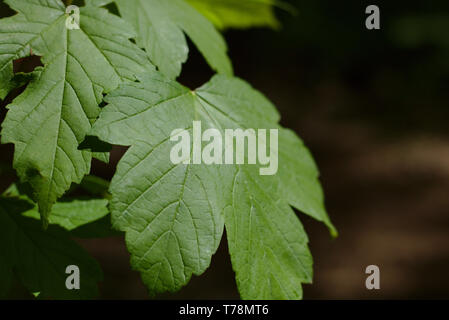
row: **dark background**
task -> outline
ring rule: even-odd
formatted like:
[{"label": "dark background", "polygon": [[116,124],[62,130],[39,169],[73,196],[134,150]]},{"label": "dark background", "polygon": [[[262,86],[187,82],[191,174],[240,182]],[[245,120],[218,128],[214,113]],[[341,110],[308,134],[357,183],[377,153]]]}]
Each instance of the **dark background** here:
[{"label": "dark background", "polygon": [[[328,211],[341,236],[333,241],[324,226],[303,215],[299,215],[307,230],[315,263],[314,285],[304,285],[305,299],[449,298],[449,103],[449,4],[447,0],[431,1],[375,1],[289,0],[299,10],[297,15],[276,11],[284,27],[280,30],[259,29],[245,30],[229,30],[225,32],[236,75],[245,79],[267,95],[281,111],[283,125],[294,129],[304,140],[314,155],[320,169]],[[147,299],[148,295],[137,273],[130,270],[129,257],[122,238],[79,240],[101,263],[106,278],[101,285],[102,298],[127,299]],[[163,295],[156,298],[220,299],[239,298],[224,240],[207,273],[195,278],[179,293]],[[213,73],[191,45],[191,54],[179,81],[193,88],[207,81]],[[368,31],[365,27],[365,7],[370,4],[379,5],[381,12],[381,30]],[[381,289],[370,291],[365,288],[365,267],[372,264],[379,265],[381,273]],[[111,166],[95,162],[93,173],[110,179],[123,150],[113,149]],[[11,165],[13,148],[9,145],[0,145],[0,168]],[[14,175],[3,172],[0,177],[0,192],[14,179]],[[37,61],[26,61],[17,67],[21,70],[33,69]],[[0,0],[1,17],[12,14]],[[4,102],[0,107],[0,120],[5,116]],[[14,294],[21,297],[21,289],[17,288]]]}]

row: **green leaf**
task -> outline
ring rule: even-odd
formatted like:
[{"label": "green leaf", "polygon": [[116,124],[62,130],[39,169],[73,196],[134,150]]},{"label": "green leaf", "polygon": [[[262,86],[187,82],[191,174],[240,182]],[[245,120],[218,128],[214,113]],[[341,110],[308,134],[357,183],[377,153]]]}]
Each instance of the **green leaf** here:
[{"label": "green leaf", "polygon": [[31,81],[35,78],[39,76],[39,71],[35,72],[27,73],[17,73],[10,78],[8,82],[4,83],[0,89],[0,99],[4,99],[12,90],[19,88],[26,85],[27,83]]},{"label": "green leaf", "polygon": [[[177,290],[187,283],[192,274],[201,274],[208,266],[221,238],[224,222],[228,230],[229,246],[233,265],[242,297],[248,299],[301,298],[301,283],[310,283],[312,276],[311,257],[307,247],[307,237],[297,217],[288,204],[292,202],[309,214],[323,220],[328,219],[321,202],[321,217],[313,211],[316,199],[322,199],[315,165],[306,148],[289,135],[288,144],[280,143],[279,162],[280,170],[294,170],[293,174],[299,173],[298,179],[286,179],[284,174],[260,177],[256,165],[211,165],[173,164],[170,160],[170,153],[173,143],[170,139],[173,129],[184,129],[191,133],[193,120],[200,120],[203,129],[216,128],[224,135],[224,129],[281,129],[281,136],[288,132],[279,127],[279,115],[273,105],[261,94],[240,79],[217,75],[207,84],[194,92],[154,72],[139,77],[139,82],[122,85],[106,97],[107,104],[91,132],[111,144],[131,146],[119,163],[110,188],[112,195],[111,207],[113,226],[126,233],[126,241],[131,254],[131,265],[141,272],[143,280],[152,294]],[[296,163],[284,155],[289,152],[300,155]],[[310,191],[303,191],[309,185],[316,186]],[[284,190],[290,187],[295,188],[287,195]],[[299,200],[291,198],[294,192]]]},{"label": "green leaf", "polygon": [[[51,215],[48,223],[58,225],[69,231],[79,227],[96,221],[107,215],[109,212],[107,208],[108,200],[102,199],[93,199],[89,200],[75,200],[68,202],[57,202],[52,209]],[[24,216],[39,219],[40,217],[38,210],[35,208],[24,213]]]},{"label": "green leaf", "polygon": [[309,151],[298,136],[293,132],[277,125],[280,118],[274,106],[264,97],[242,81],[230,78],[220,77],[214,77],[209,83],[197,91],[202,100],[212,106],[226,106],[227,124],[226,128],[271,128],[276,123],[275,128],[279,128],[279,167],[278,174],[282,183],[279,186],[281,195],[290,205],[327,225],[332,235],[337,236],[336,230],[330,221],[325,209],[323,192],[318,178],[319,174],[317,167]]},{"label": "green leaf", "polygon": [[337,230],[331,222],[326,212],[324,204],[324,195],[319,180],[319,171],[310,153],[301,140],[293,131],[286,129],[280,130],[279,143],[281,147],[279,151],[283,164],[279,169],[279,174],[280,178],[283,183],[281,186],[283,196],[288,203],[300,211],[305,213],[317,220],[325,223],[334,238],[338,235]]},{"label": "green leaf", "polygon": [[86,4],[86,6],[95,6],[99,7],[104,6],[113,2],[115,0],[85,0]]},{"label": "green leaf", "polygon": [[229,248],[239,290],[242,297],[248,299],[302,299],[301,283],[312,283],[312,257],[307,246],[308,241],[307,236],[301,224],[289,206],[284,202],[278,201],[275,180],[265,177],[259,177],[257,173],[251,172],[247,167],[238,170],[234,179],[232,198],[233,210],[226,211],[226,228]]},{"label": "green leaf", "polygon": [[226,53],[226,44],[221,35],[207,19],[186,2],[182,0],[163,1],[159,0],[115,0],[122,17],[133,25],[137,31],[137,43],[140,47],[145,48],[152,62],[166,75],[170,78],[175,78],[180,74],[182,65],[187,59],[189,50],[184,34],[186,33],[206,59],[209,64],[214,70],[224,74],[232,75],[232,65]]},{"label": "green leaf", "polygon": [[216,27],[220,29],[231,28],[245,28],[266,26],[273,28],[278,28],[280,25],[274,14],[273,6],[279,2],[272,0],[248,0],[244,1],[240,0],[188,0],[188,2],[211,21],[213,22]]},{"label": "green leaf", "polygon": [[[40,292],[39,298],[76,299],[94,298],[98,293],[97,282],[102,280],[102,273],[98,264],[85,251],[69,238],[67,232],[55,226],[50,226],[47,231],[43,231],[40,223],[34,219],[23,217],[22,213],[31,208],[30,204],[23,200],[0,198],[0,224],[2,228],[0,235],[0,268],[2,272],[0,276],[0,295],[8,293],[14,270],[23,284],[31,293]],[[68,276],[65,272],[68,265],[77,265],[80,270],[81,282],[80,290],[67,290],[65,283]]]},{"label": "green leaf", "polygon": [[[52,209],[49,221],[50,224],[58,225],[70,231],[79,227],[96,221],[104,217],[109,214],[108,205],[108,200],[104,199],[91,199],[85,200],[71,199],[66,199],[66,201],[62,201],[55,203]],[[4,197],[14,197],[26,201],[34,207],[22,213],[24,216],[40,220],[40,215],[38,209],[30,199],[25,194],[21,193],[17,185],[13,184],[4,193]]]},{"label": "green leaf", "polygon": [[[186,1],[212,22],[218,29],[233,28],[268,27],[277,29],[280,25],[274,14],[274,7],[278,7],[291,12],[295,11],[292,7],[283,2],[272,0],[188,0]],[[87,4],[93,6],[104,6],[115,1],[113,0],[87,0]]]},{"label": "green leaf", "polygon": [[80,183],[84,175],[89,173],[92,154],[89,150],[79,150],[78,146],[84,139],[100,111],[99,104],[102,100],[102,95],[116,88],[122,81],[135,79],[134,74],[153,68],[144,52],[127,39],[134,36],[132,29],[123,20],[101,8],[81,8],[80,29],[70,30],[66,28],[67,15],[63,3],[57,0],[7,0],[6,2],[20,14],[0,21],[0,84],[11,80],[13,60],[29,55],[31,50],[41,57],[45,68],[39,68],[39,76],[28,85],[25,91],[8,106],[9,111],[2,126],[2,143],[15,143],[14,166],[21,180],[30,183],[34,191],[33,199],[37,202],[44,222],[48,219],[53,204],[70,186],[72,182]]}]

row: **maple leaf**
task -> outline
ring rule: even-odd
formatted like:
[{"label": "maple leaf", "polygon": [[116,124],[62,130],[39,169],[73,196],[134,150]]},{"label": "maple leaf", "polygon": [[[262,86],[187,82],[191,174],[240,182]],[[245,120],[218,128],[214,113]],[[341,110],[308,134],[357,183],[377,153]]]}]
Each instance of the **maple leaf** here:
[{"label": "maple leaf", "polygon": [[[91,132],[102,140],[113,144],[131,146],[119,163],[110,187],[112,220],[115,228],[125,232],[132,266],[141,272],[143,280],[152,294],[177,290],[188,282],[192,274],[199,275],[209,266],[211,257],[216,250],[226,226],[231,257],[241,295],[247,299],[302,298],[301,284],[312,280],[312,260],[307,244],[308,240],[300,222],[289,204],[295,205],[308,214],[326,223],[334,231],[325,211],[316,167],[308,151],[294,134],[278,126],[279,116],[273,105],[261,94],[239,79],[221,75],[214,76],[211,81],[199,89],[192,91],[156,71],[139,77],[139,82],[124,84],[104,98],[108,104],[102,111]],[[169,158],[174,143],[170,139],[173,131],[182,129],[192,133],[192,121],[201,121],[202,129],[215,128],[223,134],[225,129],[233,128],[278,129],[280,133],[279,175],[259,176],[258,166],[245,164],[221,165],[174,164]],[[292,152],[300,158],[294,159],[285,155]],[[286,178],[286,170],[296,178]],[[298,200],[292,200],[294,193]]]},{"label": "maple leaf", "polygon": [[127,39],[134,36],[132,29],[123,20],[104,9],[91,7],[81,8],[80,29],[67,29],[66,24],[68,15],[62,1],[52,0],[45,1],[31,0],[7,0],[10,7],[20,13],[12,17],[0,20],[0,84],[8,82],[12,77],[12,64],[14,60],[29,55],[31,47],[34,54],[41,56],[44,67],[36,70],[36,75],[23,93],[7,106],[9,110],[2,125],[1,142],[15,144],[14,167],[22,180],[30,183],[34,190],[33,198],[38,204],[45,224],[53,204],[70,186],[72,182],[79,183],[85,174],[89,174],[92,155],[91,150],[79,150],[78,146],[83,140],[100,112],[100,105],[104,94],[114,89],[123,81],[135,79],[134,74],[153,68],[145,53]]}]

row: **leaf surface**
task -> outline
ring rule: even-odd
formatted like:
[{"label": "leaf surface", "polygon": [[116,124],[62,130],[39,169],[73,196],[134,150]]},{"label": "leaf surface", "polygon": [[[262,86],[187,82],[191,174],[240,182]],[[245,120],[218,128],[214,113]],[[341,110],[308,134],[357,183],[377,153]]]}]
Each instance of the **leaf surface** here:
[{"label": "leaf surface", "polygon": [[302,299],[302,283],[312,283],[312,257],[307,245],[308,238],[299,220],[287,203],[276,198],[278,193],[275,180],[265,177],[259,177],[257,173],[247,167],[243,167],[237,171],[234,181],[232,197],[233,210],[229,210],[226,214],[226,228],[229,248],[239,290],[242,297],[248,299],[266,300],[279,299]]},{"label": "leaf surface", "polygon": [[[192,135],[192,121],[200,121],[203,131],[209,128],[217,129],[224,136],[224,129],[280,129],[281,135],[287,131],[279,126],[279,115],[275,108],[265,97],[242,80],[222,75],[215,75],[209,83],[194,91],[166,78],[159,73],[153,72],[139,77],[139,81],[121,86],[106,97],[107,106],[103,110],[91,133],[107,143],[131,146],[120,161],[110,189],[112,195],[111,208],[113,225],[125,233],[133,267],[141,272],[143,280],[152,294],[177,290],[188,282],[192,274],[201,274],[208,266],[221,238],[224,223],[227,227],[229,247],[239,289],[243,298],[250,299],[302,298],[301,283],[309,283],[312,278],[312,259],[307,246],[307,237],[300,222],[288,204],[295,204],[314,218],[328,219],[323,206],[316,168],[306,148],[290,135],[286,144],[281,142],[287,138],[280,137],[279,166],[284,170],[294,169],[298,179],[286,179],[285,175],[259,176],[258,166],[245,164],[223,165],[173,164],[169,158],[174,143],[171,139],[174,130],[184,130]],[[310,196],[320,200],[323,217],[316,214],[308,201]],[[300,156],[296,165],[284,156],[291,151]],[[309,185],[316,186],[308,193],[300,189]],[[287,194],[283,191],[293,186],[294,190]],[[291,197],[296,190],[299,201]],[[289,150],[292,146],[291,139],[296,150]],[[196,158],[192,152],[190,160]]]},{"label": "leaf surface", "polygon": [[[69,231],[73,230],[82,226],[95,222],[108,215],[109,211],[107,207],[108,205],[108,200],[104,199],[72,199],[68,198],[54,204],[49,220],[50,224],[58,225]],[[25,190],[21,190],[22,186],[18,187],[16,184],[12,184],[3,194],[4,197],[20,199],[29,203],[32,207],[31,209],[24,212],[21,215],[39,220],[40,216],[37,206],[32,201],[26,194]],[[91,176],[91,180],[96,178],[96,181],[103,181],[99,178]]]},{"label": "leaf surface", "polygon": [[168,1],[154,0],[115,0],[121,15],[125,20],[132,24],[137,32],[137,44],[146,50],[152,62],[166,75],[170,78],[175,78],[180,74],[182,65],[187,59],[189,50],[184,33],[188,35],[209,64],[217,72],[230,75],[232,71],[232,65],[226,53],[227,49],[225,41],[220,34],[208,20],[184,0],[172,0]]},{"label": "leaf surface", "polygon": [[30,183],[34,190],[33,199],[37,202],[44,222],[48,219],[53,204],[70,186],[72,182],[79,183],[85,175],[89,173],[92,154],[89,150],[79,150],[78,146],[84,139],[100,111],[99,105],[103,98],[103,94],[115,89],[122,81],[135,79],[134,75],[153,68],[144,52],[127,39],[133,37],[133,30],[120,18],[109,13],[104,9],[91,7],[81,8],[80,29],[69,30],[66,26],[65,8],[61,1],[53,0],[42,1],[36,0],[8,0],[8,4],[19,13],[15,16],[0,20],[0,83],[11,80],[13,60],[26,56],[32,52],[42,57],[44,67],[39,69],[39,75],[30,82],[25,91],[8,106],[9,111],[2,125],[2,143],[15,143],[14,166],[22,180]]},{"label": "leaf surface", "polygon": [[[52,209],[51,215],[49,221],[50,224],[56,224],[70,231],[79,227],[96,221],[106,216],[109,212],[107,208],[108,201],[103,199],[92,199],[90,200],[75,200],[68,202],[57,202]],[[37,219],[41,219],[37,208],[24,213],[25,216]]]}]

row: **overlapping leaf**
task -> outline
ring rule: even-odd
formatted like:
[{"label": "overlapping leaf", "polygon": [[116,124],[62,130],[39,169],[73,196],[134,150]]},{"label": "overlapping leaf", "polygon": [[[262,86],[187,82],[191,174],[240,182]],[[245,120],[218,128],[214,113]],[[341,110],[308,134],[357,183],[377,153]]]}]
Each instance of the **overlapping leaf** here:
[{"label": "overlapping leaf", "polygon": [[[226,44],[221,35],[208,20],[184,0],[115,0],[122,17],[134,26],[137,32],[137,44],[145,49],[153,63],[166,75],[171,78],[175,78],[180,74],[182,65],[187,59],[189,50],[184,33],[186,33],[203,55],[211,67],[220,73],[227,74],[232,74],[232,66],[227,54]],[[104,5],[107,1],[88,0],[91,5]]]},{"label": "overlapping leaf", "polygon": [[[57,202],[52,209],[51,215],[49,219],[49,223],[58,225],[69,231],[96,221],[106,216],[109,212],[107,208],[108,200],[102,199],[92,199],[88,200],[75,200],[64,202]],[[24,216],[39,219],[40,217],[38,210],[35,208],[24,213]]]},{"label": "overlapping leaf", "polygon": [[57,0],[7,0],[8,4],[19,13],[15,16],[0,20],[0,82],[2,86],[12,79],[12,64],[14,60],[29,55],[31,51],[41,57],[44,65],[22,94],[8,106],[9,111],[2,127],[2,143],[15,143],[14,166],[22,180],[28,181],[34,189],[34,198],[45,221],[53,204],[70,186],[72,182],[80,182],[84,175],[89,174],[92,154],[89,150],[79,150],[78,146],[90,129],[100,110],[99,105],[105,93],[109,92],[125,79],[134,80],[134,74],[153,68],[145,54],[127,39],[134,36],[133,32],[124,21],[103,9],[91,7],[81,8],[80,29],[69,30],[66,26],[67,15],[63,3]]},{"label": "overlapping leaf", "polygon": [[[113,223],[118,229],[126,232],[127,245],[131,253],[133,267],[141,272],[144,281],[152,293],[176,290],[187,283],[192,274],[200,274],[207,268],[222,236],[223,224],[226,225],[231,256],[242,298],[301,298],[301,283],[310,282],[312,277],[311,258],[307,245],[307,237],[299,221],[290,207],[289,202],[322,221],[329,221],[324,209],[315,165],[307,150],[295,135],[279,127],[279,116],[273,105],[263,96],[240,79],[217,75],[207,84],[194,92],[154,72],[138,78],[139,82],[127,84],[114,91],[106,97],[107,104],[91,132],[109,143],[132,146],[118,164],[117,172],[111,184],[112,201],[111,206]],[[193,120],[201,121],[202,129],[215,128],[224,134],[224,129],[242,128],[265,129],[280,128],[280,171],[293,169],[297,179],[285,179],[285,173],[278,176],[260,176],[256,166],[246,165],[208,165],[174,164],[170,161],[170,151],[173,146],[170,136],[173,130],[182,128],[191,133]],[[291,151],[300,156],[296,161],[284,156]],[[291,200],[294,192],[299,200]],[[287,195],[284,189],[293,188]]]},{"label": "overlapping leaf", "polygon": [[[49,219],[49,223],[52,224],[58,225],[70,231],[79,227],[96,221],[106,216],[109,212],[107,206],[109,201],[105,199],[65,199],[65,201],[56,202],[52,209]],[[21,194],[18,186],[14,184],[5,191],[4,196],[7,197],[13,197],[18,198],[27,202],[32,206],[32,208],[22,213],[24,216],[33,218],[40,219],[38,209],[30,199],[25,194]]]},{"label": "overlapping leaf", "polygon": [[[218,29],[233,28],[238,28],[261,27],[265,26],[273,28],[279,28],[279,23],[274,14],[274,7],[278,7],[290,12],[294,12],[293,8],[284,2],[273,0],[189,0],[185,0],[191,5],[212,22]],[[88,5],[99,6],[103,6],[114,2],[114,0],[86,0]]]}]

